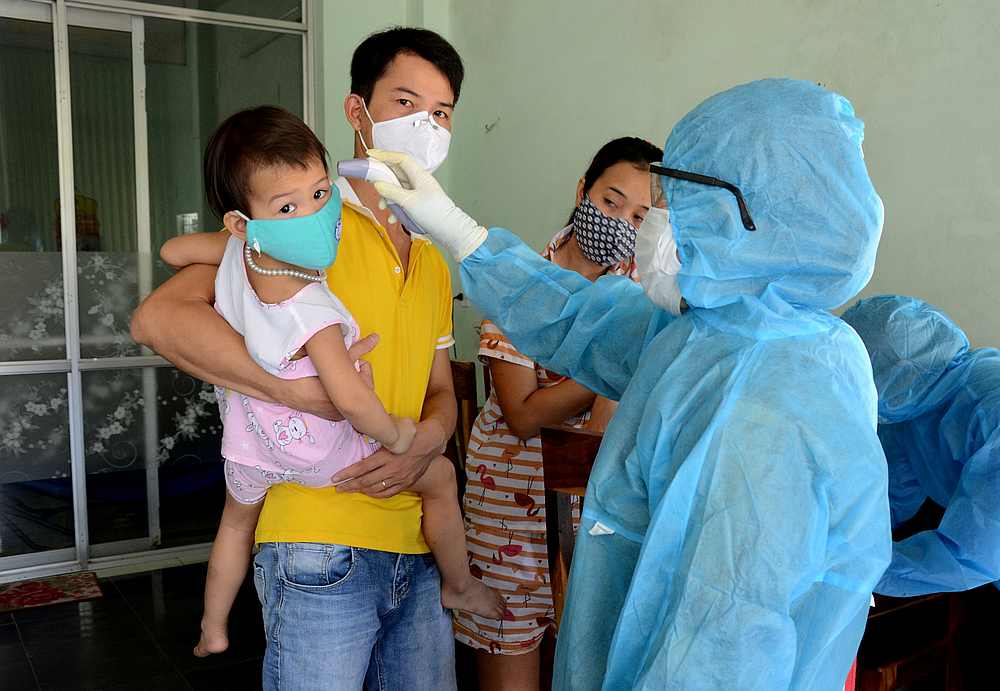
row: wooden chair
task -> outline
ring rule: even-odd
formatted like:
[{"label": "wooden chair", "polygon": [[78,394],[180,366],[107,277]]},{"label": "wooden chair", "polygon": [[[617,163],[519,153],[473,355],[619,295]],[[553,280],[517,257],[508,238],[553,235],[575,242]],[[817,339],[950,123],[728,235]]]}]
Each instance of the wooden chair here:
[{"label": "wooden chair", "polygon": [[[905,598],[895,598],[876,595],[876,606],[870,611],[867,627],[859,652],[859,676],[857,688],[861,691],[891,691],[906,687],[943,689],[954,691],[963,688],[956,644],[958,630],[965,618],[962,605],[964,593],[954,593]],[[903,540],[916,533],[938,527],[944,510],[928,500],[912,518],[893,532],[893,540]]]},{"label": "wooden chair", "polygon": [[876,596],[876,606],[871,611],[859,654],[859,684],[857,688],[861,691],[891,691],[904,688],[937,688],[950,691],[966,688],[962,685],[956,645],[956,635],[961,619],[958,593],[946,593],[912,598],[895,598]]},{"label": "wooden chair", "polygon": [[[458,417],[454,437],[451,443],[457,451],[455,460],[464,465],[465,457],[472,428],[479,411],[478,384],[476,374],[476,364],[472,362],[452,361],[451,366],[455,392],[458,408]],[[489,385],[489,370],[484,368],[483,383],[488,395]]]},{"label": "wooden chair", "polygon": [[[445,455],[454,464],[458,481],[459,497],[463,495],[466,482],[465,471],[465,460],[472,428],[479,411],[478,385],[475,362],[451,361],[451,368],[458,410],[458,414],[455,431],[446,448]],[[490,381],[488,368],[483,368],[483,384],[487,397],[489,394]]]},{"label": "wooden chair", "polygon": [[575,538],[572,522],[572,497],[580,497],[581,506],[589,476],[603,436],[599,433],[570,427],[543,427],[541,432],[545,493],[547,543],[550,573],[550,585],[553,597],[556,625],[560,622],[565,600],[565,594]]}]

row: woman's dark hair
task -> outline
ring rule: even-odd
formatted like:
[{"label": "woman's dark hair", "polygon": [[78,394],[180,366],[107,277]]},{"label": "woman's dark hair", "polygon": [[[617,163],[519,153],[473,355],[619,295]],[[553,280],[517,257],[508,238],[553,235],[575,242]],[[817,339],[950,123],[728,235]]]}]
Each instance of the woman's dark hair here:
[{"label": "woman's dark hair", "polygon": [[306,167],[314,160],[320,162],[327,170],[327,151],[313,131],[296,115],[281,107],[265,105],[237,112],[225,120],[210,137],[204,155],[203,170],[206,199],[211,210],[221,219],[229,211],[237,209],[249,214],[250,180],[254,172],[263,167],[279,165]]},{"label": "woman's dark hair", "polygon": [[[598,178],[610,167],[621,162],[632,163],[636,168],[645,169],[652,163],[661,163],[664,151],[647,141],[636,137],[621,137],[608,142],[601,147],[595,155],[584,175],[584,194],[588,193]],[[573,222],[574,210],[569,219],[568,224]]]},{"label": "woman's dark hair", "polygon": [[433,64],[448,80],[453,93],[454,103],[458,101],[464,74],[464,69],[460,56],[451,44],[440,35],[430,30],[407,27],[394,27],[369,36],[355,49],[350,66],[351,83],[350,92],[360,95],[367,104],[371,100],[375,84],[384,74],[392,61],[400,52],[415,55]]}]

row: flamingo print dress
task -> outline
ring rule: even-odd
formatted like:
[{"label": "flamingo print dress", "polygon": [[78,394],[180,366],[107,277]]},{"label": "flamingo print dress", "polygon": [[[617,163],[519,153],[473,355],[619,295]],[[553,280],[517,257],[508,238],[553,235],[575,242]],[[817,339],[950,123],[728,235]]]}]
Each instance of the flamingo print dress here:
[{"label": "flamingo print dress", "polygon": [[[492,392],[473,427],[466,460],[467,485],[464,500],[471,573],[506,596],[509,615],[503,620],[496,620],[458,611],[454,612],[455,638],[464,644],[496,654],[518,654],[530,652],[539,645],[547,627],[554,625],[554,610],[549,576],[545,526],[544,483],[540,436],[523,442],[507,428],[496,394]],[[534,369],[539,389],[552,387],[566,378],[545,370],[515,348],[492,322],[486,320],[481,327],[479,357],[486,364],[493,358]],[[543,254],[548,259],[570,237],[571,226],[556,235]],[[627,260],[611,267],[607,273],[634,276],[634,262]],[[565,421],[568,425],[581,426],[590,418],[588,412]]]}]

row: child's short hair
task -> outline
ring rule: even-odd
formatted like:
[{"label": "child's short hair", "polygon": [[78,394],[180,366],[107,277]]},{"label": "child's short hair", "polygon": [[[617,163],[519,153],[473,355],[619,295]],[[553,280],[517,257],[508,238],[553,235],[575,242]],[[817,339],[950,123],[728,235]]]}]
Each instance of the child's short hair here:
[{"label": "child's short hair", "polygon": [[220,219],[229,211],[238,209],[249,214],[250,179],[253,173],[264,167],[279,165],[306,167],[313,160],[319,160],[327,170],[327,151],[313,131],[296,115],[281,107],[266,105],[237,112],[225,120],[212,135],[205,149],[203,168],[205,192],[209,207]]}]

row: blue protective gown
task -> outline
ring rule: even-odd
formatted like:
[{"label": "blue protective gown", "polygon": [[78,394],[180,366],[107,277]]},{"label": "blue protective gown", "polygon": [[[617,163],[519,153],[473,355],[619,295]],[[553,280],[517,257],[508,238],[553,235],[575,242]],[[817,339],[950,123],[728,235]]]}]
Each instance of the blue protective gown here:
[{"label": "blue protective gown", "polygon": [[861,335],[871,356],[879,399],[879,432],[888,462],[890,506],[894,528],[912,517],[928,498],[946,510],[937,529],[919,532],[893,545],[892,562],[875,590],[891,596],[910,596],[949,591],[962,591],[1000,580],[1000,351],[990,348],[969,351],[969,342],[961,329],[939,310],[921,300],[899,296],[882,296],[861,301],[842,316]]},{"label": "blue protective gown", "polygon": [[[492,229],[486,242],[460,265],[464,290],[521,350],[542,364],[620,402],[596,461],[587,492],[558,643],[554,684],[556,689],[841,689],[865,626],[871,591],[888,563],[891,548],[885,460],[876,433],[876,395],[867,353],[854,331],[826,311],[852,298],[871,276],[882,223],[882,205],[869,180],[861,149],[863,126],[848,101],[811,83],[771,79],[735,88],[705,101],[677,125],[665,144],[664,165],[726,179],[741,187],[759,230],[745,231],[733,196],[721,189],[666,179],[664,187],[683,266],[678,285],[692,309],[676,319],[659,309],[629,279],[606,277],[593,283],[541,259],[507,230]],[[599,522],[614,534],[590,534]]]}]

